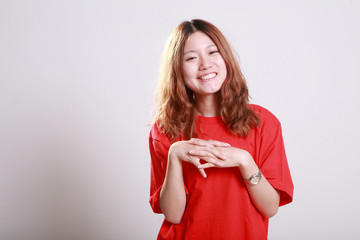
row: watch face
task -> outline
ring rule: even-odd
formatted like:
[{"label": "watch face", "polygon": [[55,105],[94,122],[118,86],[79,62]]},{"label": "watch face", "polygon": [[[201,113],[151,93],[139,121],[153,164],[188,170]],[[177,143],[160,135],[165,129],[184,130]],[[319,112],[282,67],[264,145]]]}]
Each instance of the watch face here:
[{"label": "watch face", "polygon": [[251,185],[255,185],[259,183],[262,176],[262,174],[260,170],[259,169],[259,173],[257,174],[252,175],[249,179],[245,179],[244,177],[244,181],[245,180]]},{"label": "watch face", "polygon": [[252,178],[251,178],[250,182],[253,186],[254,185],[258,184],[259,180],[259,177],[257,176]]}]

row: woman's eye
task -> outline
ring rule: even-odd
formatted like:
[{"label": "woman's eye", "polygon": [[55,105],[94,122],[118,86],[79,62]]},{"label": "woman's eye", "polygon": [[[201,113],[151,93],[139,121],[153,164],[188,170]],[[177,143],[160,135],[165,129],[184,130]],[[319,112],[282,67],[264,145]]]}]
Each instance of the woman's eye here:
[{"label": "woman's eye", "polygon": [[214,50],[209,53],[212,54],[218,53],[218,50]]},{"label": "woman's eye", "polygon": [[187,60],[185,61],[190,61],[195,59],[195,57],[189,57],[185,59]]}]

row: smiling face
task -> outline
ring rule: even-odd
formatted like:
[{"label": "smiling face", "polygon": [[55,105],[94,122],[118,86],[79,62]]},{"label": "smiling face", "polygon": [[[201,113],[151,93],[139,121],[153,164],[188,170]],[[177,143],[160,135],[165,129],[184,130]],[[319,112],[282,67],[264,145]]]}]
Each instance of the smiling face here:
[{"label": "smiling face", "polygon": [[194,92],[195,98],[200,95],[201,96],[212,95],[218,92],[226,78],[227,74],[226,65],[224,60],[219,52],[217,47],[215,44],[207,35],[200,31],[196,31],[195,33],[191,34],[185,43],[184,47],[182,67],[183,65],[183,74],[186,86]]}]

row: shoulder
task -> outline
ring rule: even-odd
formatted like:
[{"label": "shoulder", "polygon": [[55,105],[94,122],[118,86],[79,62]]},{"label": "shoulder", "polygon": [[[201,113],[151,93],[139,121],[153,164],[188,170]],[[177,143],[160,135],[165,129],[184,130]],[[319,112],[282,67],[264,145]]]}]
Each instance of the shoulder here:
[{"label": "shoulder", "polygon": [[169,136],[163,131],[162,131],[160,126],[159,121],[156,121],[152,126],[150,130],[150,134],[149,139],[152,140],[159,141],[167,145],[171,145],[171,141]]},{"label": "shoulder", "polygon": [[260,126],[266,127],[269,126],[280,126],[281,124],[277,117],[270,111],[267,109],[261,106],[254,104],[249,104],[250,108],[255,111],[255,112],[258,116],[260,119]]}]

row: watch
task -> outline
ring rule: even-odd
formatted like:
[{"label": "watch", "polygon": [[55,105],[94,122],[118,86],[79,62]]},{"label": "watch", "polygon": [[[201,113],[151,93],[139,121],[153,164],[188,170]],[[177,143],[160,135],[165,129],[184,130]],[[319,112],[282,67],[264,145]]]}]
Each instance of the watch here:
[{"label": "watch", "polygon": [[256,174],[254,174],[247,179],[243,178],[246,181],[251,185],[256,185],[260,182],[262,175],[262,174],[259,168],[259,172]]}]

